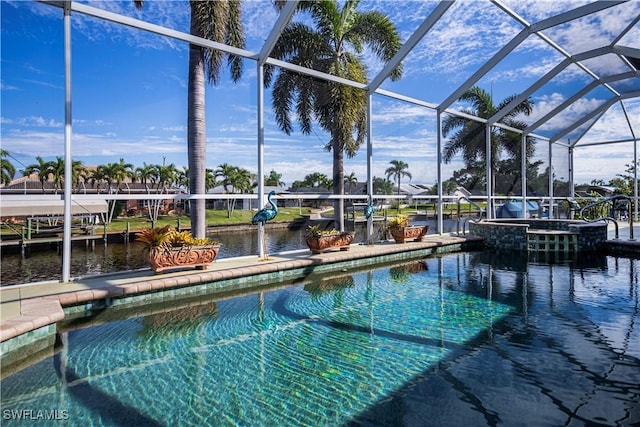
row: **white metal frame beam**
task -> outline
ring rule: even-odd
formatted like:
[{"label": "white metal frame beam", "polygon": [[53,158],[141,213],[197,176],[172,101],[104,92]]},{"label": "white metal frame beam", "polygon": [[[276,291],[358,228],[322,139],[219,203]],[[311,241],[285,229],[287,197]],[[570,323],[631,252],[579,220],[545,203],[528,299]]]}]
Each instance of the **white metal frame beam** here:
[{"label": "white metal frame beam", "polygon": [[[624,2],[624,1],[597,2],[588,4],[540,21],[534,24],[529,25],[526,21],[496,0],[491,1],[522,24],[525,28],[512,39],[489,60],[457,89],[439,105],[438,109],[442,111],[448,108],[467,90],[491,70],[530,35],[551,27],[597,12]],[[565,52],[543,35],[539,34],[548,43],[568,56]]]},{"label": "white metal frame beam", "polygon": [[602,114],[615,103],[622,99],[632,98],[636,97],[640,97],[640,91],[636,91],[621,95],[620,97],[614,97],[608,100],[590,113],[583,116],[575,122],[570,126],[559,132],[549,139],[553,142],[565,136],[583,124],[597,116]]},{"label": "white metal frame beam", "polygon": [[[613,52],[613,48],[608,46],[606,47],[600,48],[588,51],[575,56],[566,58],[532,85],[517,96],[507,105],[502,109],[494,114],[488,121],[491,124],[496,123],[530,96],[537,90],[547,83],[572,64],[576,64],[580,61]],[[600,80],[598,76],[596,79]]]},{"label": "white metal frame beam", "polygon": [[433,27],[449,8],[453,5],[453,1],[441,1],[438,5],[409,38],[399,50],[371,82],[367,89],[371,91],[378,89],[380,86],[389,75],[415,46],[416,44],[420,42],[426,33]]},{"label": "white metal frame beam", "polygon": [[[261,52],[257,53],[201,38],[136,19],[72,1],[70,3],[70,10],[109,21],[202,46],[220,50],[235,55],[284,68],[310,76],[367,90],[369,86],[264,56],[272,47],[277,35],[294,12],[296,0],[286,5]],[[531,25],[497,0],[491,0],[495,5],[506,12],[513,18],[524,25],[524,29],[469,79],[443,102],[438,105],[378,88],[373,91],[379,94],[444,112],[486,123],[486,120],[446,108],[478,79],[494,66],[529,35],[534,33],[541,36],[540,31],[614,6],[625,2],[626,0],[594,2],[543,20]],[[418,32],[427,31],[432,17],[441,17],[448,2],[443,1],[414,34],[416,40],[423,36]],[[613,53],[633,56],[638,54],[639,49],[622,46],[611,48]],[[65,2],[50,0],[39,0],[40,2],[63,8]],[[540,139],[548,140],[548,138],[530,133],[540,125],[528,127],[525,133]],[[624,31],[625,33],[633,29],[633,23],[640,19],[636,18]],[[589,57],[587,52],[587,56],[576,55],[576,61]],[[599,79],[605,84],[610,80],[606,79]],[[493,123],[494,126],[504,127],[499,123]],[[520,129],[508,129],[520,133]],[[381,72],[377,77],[384,78]]]},{"label": "white metal frame beam", "polygon": [[258,56],[258,62],[260,65],[264,65],[266,59],[267,59],[281,34],[295,12],[299,1],[297,0],[288,0],[284,7],[280,12],[276,21],[267,39],[266,39]]},{"label": "white metal frame beam", "polygon": [[[272,51],[279,37],[293,15],[298,4],[298,0],[293,0],[286,3],[284,7],[281,11],[268,37],[264,43],[261,50],[256,64],[257,68],[257,89],[257,147],[258,171],[257,175],[258,183],[258,209],[265,205],[264,184],[264,147],[265,143],[264,139],[264,64],[269,55]],[[265,242],[265,231],[262,223],[258,223],[258,242]],[[258,244],[259,259],[264,259],[267,257],[266,250],[266,244]]]},{"label": "white metal frame beam", "polygon": [[[292,64],[269,57],[282,32],[295,13],[299,0],[293,0],[286,2],[259,53],[216,42],[140,20],[69,0],[36,0],[43,3],[63,8],[65,15],[65,156],[70,169],[71,149],[71,87],[70,40],[67,44],[67,33],[71,32],[70,19],[71,13],[75,12],[200,46],[217,50],[251,60],[255,60],[258,68],[258,143],[259,173],[262,181],[262,152],[264,144],[264,97],[262,79],[263,65],[268,64],[315,78],[346,85],[367,91],[369,98],[368,115],[372,112],[371,97],[374,93],[433,109],[439,127],[441,122],[441,114],[445,113],[467,118],[485,124],[488,144],[491,127],[495,126],[521,134],[525,139],[526,135],[549,142],[562,145],[558,140],[583,124],[604,113],[614,102],[620,102],[629,124],[632,137],[631,141],[637,141],[623,102],[627,98],[640,97],[640,91],[620,95],[609,83],[618,80],[637,77],[639,72],[625,57],[640,58],[640,49],[624,46],[615,46],[639,21],[640,17],[636,17],[616,38],[611,45],[572,56],[545,35],[542,31],[623,3],[628,0],[597,1],[531,24],[497,0],[491,1],[524,28],[508,42],[460,86],[438,105],[385,90],[379,88],[390,74],[435,25],[452,5],[454,0],[442,0],[416,30],[411,35],[400,49],[368,85]],[[566,58],[516,98],[504,110],[488,119],[484,119],[449,108],[462,94],[484,76],[531,35],[536,35]],[[523,130],[512,128],[498,122],[504,115],[571,64],[575,64],[590,76],[594,78],[593,82],[532,125]],[[530,133],[598,85],[601,85],[613,93],[614,97],[550,139]],[[634,72],[599,78],[579,61],[610,53],[619,56]],[[71,204],[73,196],[65,184],[66,203]],[[68,277],[68,260],[63,261],[63,280]],[[438,179],[441,191],[441,172],[439,168]],[[489,168],[487,174],[488,181],[492,179]],[[440,152],[441,135],[438,136],[438,143]],[[371,137],[368,142],[368,151],[371,147]],[[189,196],[189,198],[198,198],[206,196]],[[489,193],[488,202],[493,202]],[[370,116],[368,126],[371,132]],[[437,161],[440,167],[440,153]],[[372,171],[368,171],[370,181]]]},{"label": "white metal frame beam", "polygon": [[498,51],[495,55],[453,92],[437,107],[438,111],[442,112],[450,107],[454,102],[458,100],[463,93],[474,85],[479,80],[492,69],[527,38],[530,34],[530,28],[525,28]]},{"label": "white metal frame beam", "polygon": [[640,58],[640,48],[635,48],[627,46],[619,45],[613,47],[613,51],[618,54],[620,55],[629,56],[636,58]]},{"label": "white metal frame beam", "polygon": [[[618,4],[623,3],[628,0],[624,0],[616,2],[598,2],[605,6],[597,10],[587,11],[583,10],[582,13],[579,8],[566,12],[565,14],[569,15],[569,19],[563,22],[559,22],[558,24],[570,21],[599,11]],[[544,34],[538,29],[536,29],[535,34],[543,41],[567,58],[572,56],[564,49]],[[505,6],[500,4],[498,0],[491,0],[496,4],[513,18],[523,25],[527,26],[529,25],[527,21]],[[583,64],[576,61],[576,65],[593,78],[597,80],[598,76],[590,70]],[[616,95],[619,95],[612,87],[605,86]],[[570,16],[575,12],[577,16]],[[630,29],[629,25],[625,31]],[[591,5],[583,6],[584,8]],[[604,3],[612,3],[608,5]],[[586,11],[588,13],[581,14]]]},{"label": "white metal frame beam", "polygon": [[[63,21],[64,41],[64,111],[65,123],[64,134],[65,160],[64,171],[66,177],[72,177],[72,150],[71,146],[72,138],[72,82],[71,73],[72,69],[71,48],[72,39],[71,16],[71,1],[65,1],[63,9],[64,11]],[[64,179],[64,214],[63,235],[62,268],[61,276],[64,283],[70,281],[71,275],[71,242],[72,210],[72,179]]]},{"label": "white metal frame beam", "polygon": [[570,106],[585,95],[603,83],[611,83],[617,81],[635,77],[640,77],[640,72],[636,71],[629,71],[629,72],[613,75],[597,80],[593,81],[575,94],[546,114],[541,118],[527,127],[524,131],[526,133],[530,133],[545,123]]}]

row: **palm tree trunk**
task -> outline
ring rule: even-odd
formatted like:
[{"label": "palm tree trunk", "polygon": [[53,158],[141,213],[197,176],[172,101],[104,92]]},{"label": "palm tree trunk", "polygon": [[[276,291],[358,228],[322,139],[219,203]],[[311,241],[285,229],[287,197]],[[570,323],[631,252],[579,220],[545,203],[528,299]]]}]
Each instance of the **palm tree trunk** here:
[{"label": "palm tree trunk", "polygon": [[[333,153],[333,191],[334,195],[344,195],[344,175],[343,164],[344,154],[339,139],[334,131],[333,140],[333,145],[332,149]],[[344,199],[338,199],[334,201],[334,220],[335,226],[339,231],[344,231]]]},{"label": "palm tree trunk", "polygon": [[[189,54],[188,109],[188,142],[189,186],[190,194],[205,194],[206,140],[205,109],[205,70],[203,53],[201,48],[195,45],[190,45]],[[206,216],[204,199],[190,200],[191,233],[194,237],[201,238],[206,237]],[[196,9],[192,7],[191,26],[191,34],[198,35],[196,24],[197,20],[194,15]]]}]

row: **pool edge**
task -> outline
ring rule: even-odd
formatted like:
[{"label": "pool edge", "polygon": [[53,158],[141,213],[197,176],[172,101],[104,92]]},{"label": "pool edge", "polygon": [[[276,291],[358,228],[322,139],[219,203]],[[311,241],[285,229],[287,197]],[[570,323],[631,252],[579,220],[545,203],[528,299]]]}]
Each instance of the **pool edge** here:
[{"label": "pool edge", "polygon": [[[39,295],[37,289],[19,292],[17,298],[20,305],[20,314],[6,319],[0,325],[0,363],[2,376],[14,371],[13,367],[41,354],[50,354],[53,350],[57,329],[56,324],[67,316],[87,313],[97,308],[131,304],[139,305],[152,304],[160,298],[184,296],[201,290],[203,286],[223,290],[243,285],[247,288],[268,281],[281,281],[299,278],[314,273],[417,258],[437,254],[482,248],[483,240],[472,236],[430,235],[421,242],[410,242],[399,244],[388,242],[372,245],[354,244],[346,251],[337,251],[314,255],[305,250],[274,255],[268,260],[260,260],[256,257],[241,257],[222,260],[203,270],[190,270],[159,274],[148,271],[139,271],[129,274],[97,276],[76,282],[62,284],[46,284],[43,293]],[[3,304],[16,302],[3,299]]]}]

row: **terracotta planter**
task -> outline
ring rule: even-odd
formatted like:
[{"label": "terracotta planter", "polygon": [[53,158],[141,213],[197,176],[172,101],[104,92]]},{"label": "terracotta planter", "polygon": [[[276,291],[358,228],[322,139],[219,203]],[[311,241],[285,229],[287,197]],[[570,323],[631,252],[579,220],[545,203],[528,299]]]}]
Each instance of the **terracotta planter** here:
[{"label": "terracotta planter", "polygon": [[355,233],[344,232],[343,233],[306,238],[306,243],[313,254],[318,254],[330,249],[337,249],[347,251],[355,236]]},{"label": "terracotta planter", "polygon": [[211,264],[215,259],[219,251],[220,245],[208,245],[206,246],[193,246],[175,247],[167,249],[163,248],[153,248],[147,252],[147,260],[152,269],[157,273],[166,269],[186,267],[202,267]]},{"label": "terracotta planter", "polygon": [[406,226],[404,227],[398,226],[390,228],[391,233],[397,244],[398,243],[403,243],[407,241],[422,241],[428,230],[428,226]]}]

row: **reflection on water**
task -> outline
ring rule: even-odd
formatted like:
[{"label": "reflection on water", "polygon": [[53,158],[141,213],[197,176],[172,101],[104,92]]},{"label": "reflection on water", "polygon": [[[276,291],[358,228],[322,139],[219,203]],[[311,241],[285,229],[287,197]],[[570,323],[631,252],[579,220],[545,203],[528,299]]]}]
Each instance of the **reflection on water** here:
[{"label": "reflection on water", "polygon": [[[477,426],[638,425],[640,418],[640,295],[637,260],[602,256],[593,259],[595,266],[578,266],[572,259],[550,263],[518,261],[513,265],[486,252],[451,254],[377,268],[314,275],[285,287],[275,283],[271,288],[247,289],[233,297],[205,293],[137,308],[110,308],[90,318],[59,324],[64,344],[54,356],[3,377],[0,391],[4,409],[11,411],[40,408],[63,411],[69,416],[65,425],[181,425],[374,426],[408,425]],[[13,419],[5,419],[6,425],[32,425]]]},{"label": "reflection on water", "polygon": [[[106,246],[98,241],[94,246],[74,241],[72,250],[71,271],[72,277],[76,277],[121,271],[134,270],[148,267],[142,252],[142,247],[136,244],[123,244],[111,243]],[[42,251],[33,251],[29,256],[24,258],[18,253],[2,253],[0,283],[4,286],[18,284],[61,279],[62,257],[54,249]],[[209,236],[222,243],[218,258],[226,258],[259,254],[257,230],[236,232],[222,233]],[[285,229],[268,229],[266,234],[267,252],[272,254],[280,252],[307,248],[304,239],[304,229],[293,230]],[[366,231],[364,226],[357,226],[355,242],[366,242]],[[445,225],[445,232],[455,231],[455,222],[449,220]],[[435,231],[435,221],[424,222],[430,226]],[[379,227],[375,227],[373,236],[378,236]]]}]

